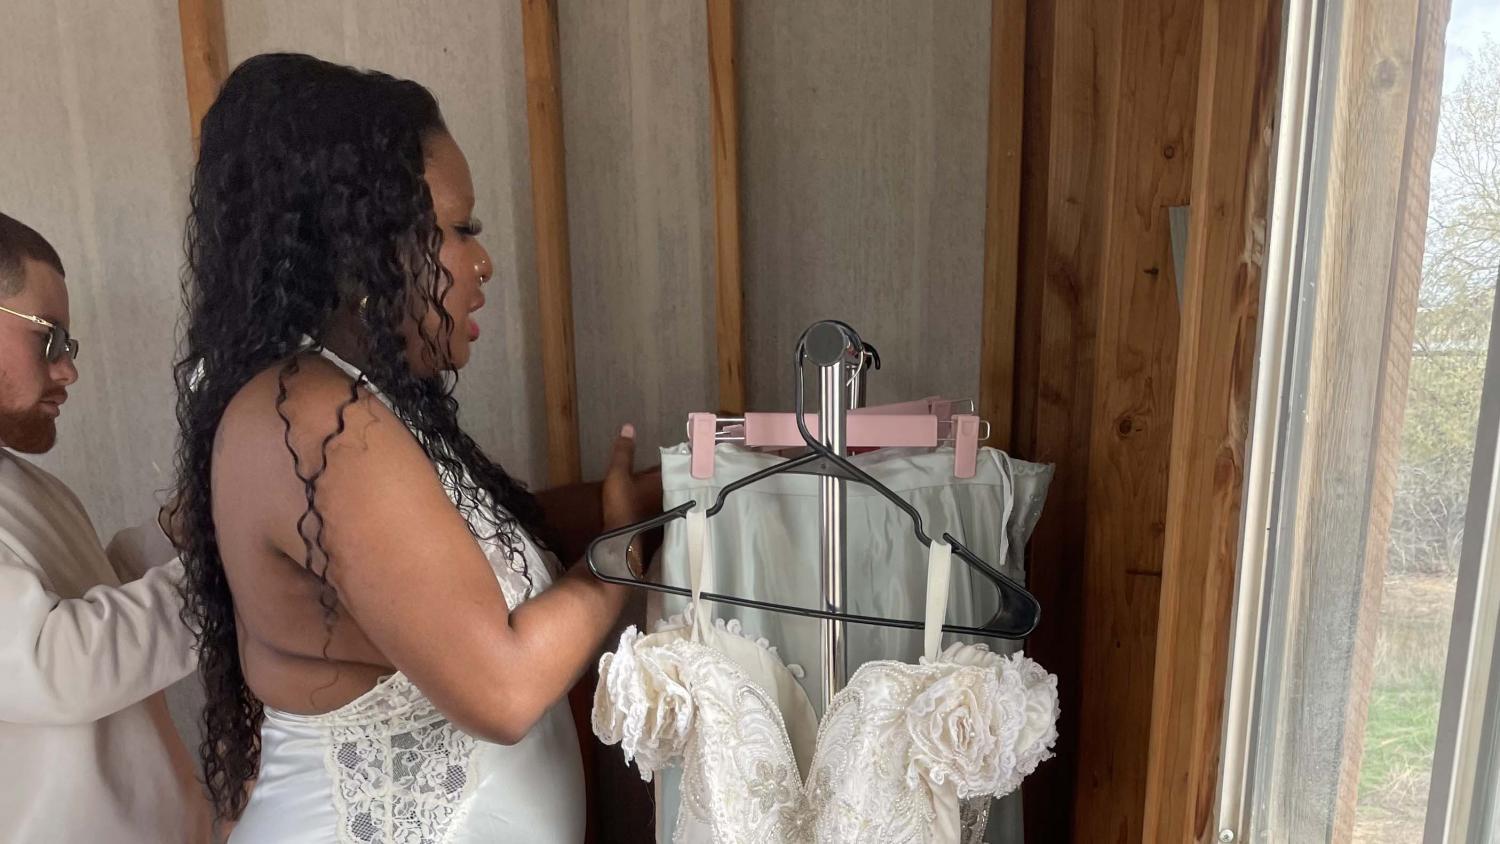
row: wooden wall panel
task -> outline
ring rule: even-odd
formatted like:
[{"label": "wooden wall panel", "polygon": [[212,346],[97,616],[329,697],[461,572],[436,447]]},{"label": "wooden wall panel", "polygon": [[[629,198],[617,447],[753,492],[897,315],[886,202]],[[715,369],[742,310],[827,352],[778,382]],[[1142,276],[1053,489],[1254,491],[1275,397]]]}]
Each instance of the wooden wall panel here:
[{"label": "wooden wall panel", "polygon": [[[1244,481],[1245,456],[1264,263],[1264,238],[1269,210],[1269,176],[1279,71],[1281,4],[1275,0],[1212,0],[1205,4],[1191,204],[1200,210],[1190,223],[1171,478],[1151,735],[1144,840],[1204,842],[1217,838],[1212,826],[1222,723],[1222,710]],[[1288,840],[1308,840],[1301,833]]]},{"label": "wooden wall panel", "polygon": [[1007,450],[1012,446],[1016,388],[1017,310],[1020,264],[1022,150],[1025,108],[1026,0],[992,0],[990,45],[988,150],[982,309],[979,413],[991,422],[993,430],[990,445]]},{"label": "wooden wall panel", "polygon": [[706,0],[714,187],[716,344],[718,364],[718,410],[731,415],[745,412],[743,299],[741,235],[740,143],[736,29],[736,5],[734,0]]},{"label": "wooden wall panel", "polygon": [[1028,5],[1015,405],[1016,453],[1059,466],[1046,511],[1033,540],[1031,583],[1049,613],[1027,650],[1060,675],[1064,714],[1057,758],[1028,781],[1026,804],[1028,840],[1141,841],[1157,615],[1173,419],[1179,308],[1169,232],[1169,207],[1187,204],[1191,183],[1201,4],[1187,0],[1155,0],[1123,6],[1076,0],[1052,0]]},{"label": "wooden wall panel", "polygon": [[533,225],[543,388],[547,438],[547,466],[549,485],[558,486],[582,481],[574,331],[574,320],[563,121],[562,81],[557,0],[521,0],[522,29],[531,174]]},{"label": "wooden wall panel", "polygon": [[1106,183],[1106,129],[1113,90],[1111,64],[1100,57],[1113,41],[1114,22],[1103,5],[1081,0],[1033,3],[1027,16],[1017,360],[1015,447],[1018,456],[1057,465],[1046,509],[1033,537],[1029,584],[1046,609],[1046,618],[1028,644],[1028,652],[1059,675],[1062,715],[1056,758],[1041,767],[1024,789],[1027,840],[1040,844],[1073,839],[1073,797],[1078,766],[1081,704],[1082,582],[1094,372],[1098,269],[1102,252],[1105,208],[1097,201]]},{"label": "wooden wall panel", "polygon": [[1078,788],[1074,806],[1074,834],[1081,840],[1138,841],[1145,810],[1145,770],[1152,705],[1152,679],[1168,478],[1166,470],[1173,433],[1173,387],[1177,354],[1178,308],[1167,209],[1187,203],[1192,159],[1192,129],[1199,36],[1199,0],[1150,0],[1133,4],[1119,21],[1114,105],[1109,122],[1110,144],[1099,289],[1081,624],[1086,632],[1081,655]]},{"label": "wooden wall panel", "polygon": [[[906,0],[881,17],[862,15],[860,3],[760,2],[738,9],[747,388],[751,405],[777,408],[790,403],[790,345],[809,322],[831,316],[846,317],[884,351],[889,368],[869,381],[876,399],[940,392],[975,396],[978,387],[986,161],[990,3],[976,0],[937,5]],[[605,446],[621,421],[635,421],[647,446],[681,441],[684,413],[717,405],[713,223],[706,10],[702,4],[562,2],[559,15],[582,469],[586,476],[601,471]],[[501,274],[483,317],[494,320],[460,386],[466,425],[519,476],[545,482],[545,437],[519,15],[512,5],[465,2],[455,13],[462,27],[397,2],[238,0],[225,7],[231,63],[267,49],[292,49],[410,76],[433,88],[474,169],[489,245]]]},{"label": "wooden wall panel", "polygon": [[202,118],[217,96],[218,90],[228,70],[225,26],[221,0],[179,0],[178,6],[183,59],[191,135],[196,149]]}]

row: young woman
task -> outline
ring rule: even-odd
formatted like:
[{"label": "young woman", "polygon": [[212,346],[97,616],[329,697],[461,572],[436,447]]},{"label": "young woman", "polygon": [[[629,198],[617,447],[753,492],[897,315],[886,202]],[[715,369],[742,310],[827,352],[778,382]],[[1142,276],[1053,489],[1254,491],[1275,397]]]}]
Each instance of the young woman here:
[{"label": "young woman", "polygon": [[[178,367],[180,536],[187,570],[187,618],[198,634],[207,699],[201,755],[219,815],[239,819],[231,840],[240,844],[358,841],[578,841],[583,837],[584,809],[579,751],[564,697],[596,654],[623,607],[623,590],[592,579],[583,565],[561,574],[540,544],[545,510],[459,427],[453,375],[469,361],[492,268],[479,236],[470,171],[431,94],[419,84],[293,54],[256,56],[234,70],[204,120],[188,229],[186,355]],[[659,481],[631,476],[632,431],[625,427],[601,492],[547,515],[619,526],[659,508]]]}]

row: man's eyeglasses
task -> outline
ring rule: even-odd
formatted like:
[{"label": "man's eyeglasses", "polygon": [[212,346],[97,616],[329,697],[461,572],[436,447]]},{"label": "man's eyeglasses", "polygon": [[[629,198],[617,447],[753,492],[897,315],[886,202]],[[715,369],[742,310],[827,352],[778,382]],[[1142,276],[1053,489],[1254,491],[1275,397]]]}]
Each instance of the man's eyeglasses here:
[{"label": "man's eyeglasses", "polygon": [[0,307],[0,312],[24,319],[47,329],[44,357],[48,363],[56,363],[61,360],[64,353],[76,361],[79,353],[79,341],[71,337],[66,329],[40,317]]}]

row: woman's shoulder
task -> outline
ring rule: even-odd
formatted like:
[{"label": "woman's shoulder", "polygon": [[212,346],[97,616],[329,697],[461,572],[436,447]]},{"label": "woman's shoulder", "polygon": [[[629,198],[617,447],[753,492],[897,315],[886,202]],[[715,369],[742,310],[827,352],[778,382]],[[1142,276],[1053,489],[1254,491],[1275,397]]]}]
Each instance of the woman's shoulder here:
[{"label": "woman's shoulder", "polygon": [[319,447],[329,438],[373,426],[406,428],[395,416],[361,381],[332,362],[316,354],[305,353],[269,366],[251,378],[228,403],[220,422],[218,436],[220,447],[277,445],[283,447],[290,444],[300,452],[306,447]]}]

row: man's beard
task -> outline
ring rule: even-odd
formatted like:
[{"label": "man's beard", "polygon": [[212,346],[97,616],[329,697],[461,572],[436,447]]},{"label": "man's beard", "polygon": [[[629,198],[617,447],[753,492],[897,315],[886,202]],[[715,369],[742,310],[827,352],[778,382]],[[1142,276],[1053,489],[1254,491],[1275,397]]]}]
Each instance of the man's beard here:
[{"label": "man's beard", "polygon": [[19,452],[27,454],[41,454],[50,450],[56,443],[56,426],[55,419],[45,414],[38,407],[26,411],[10,412],[0,412],[0,444]]}]

